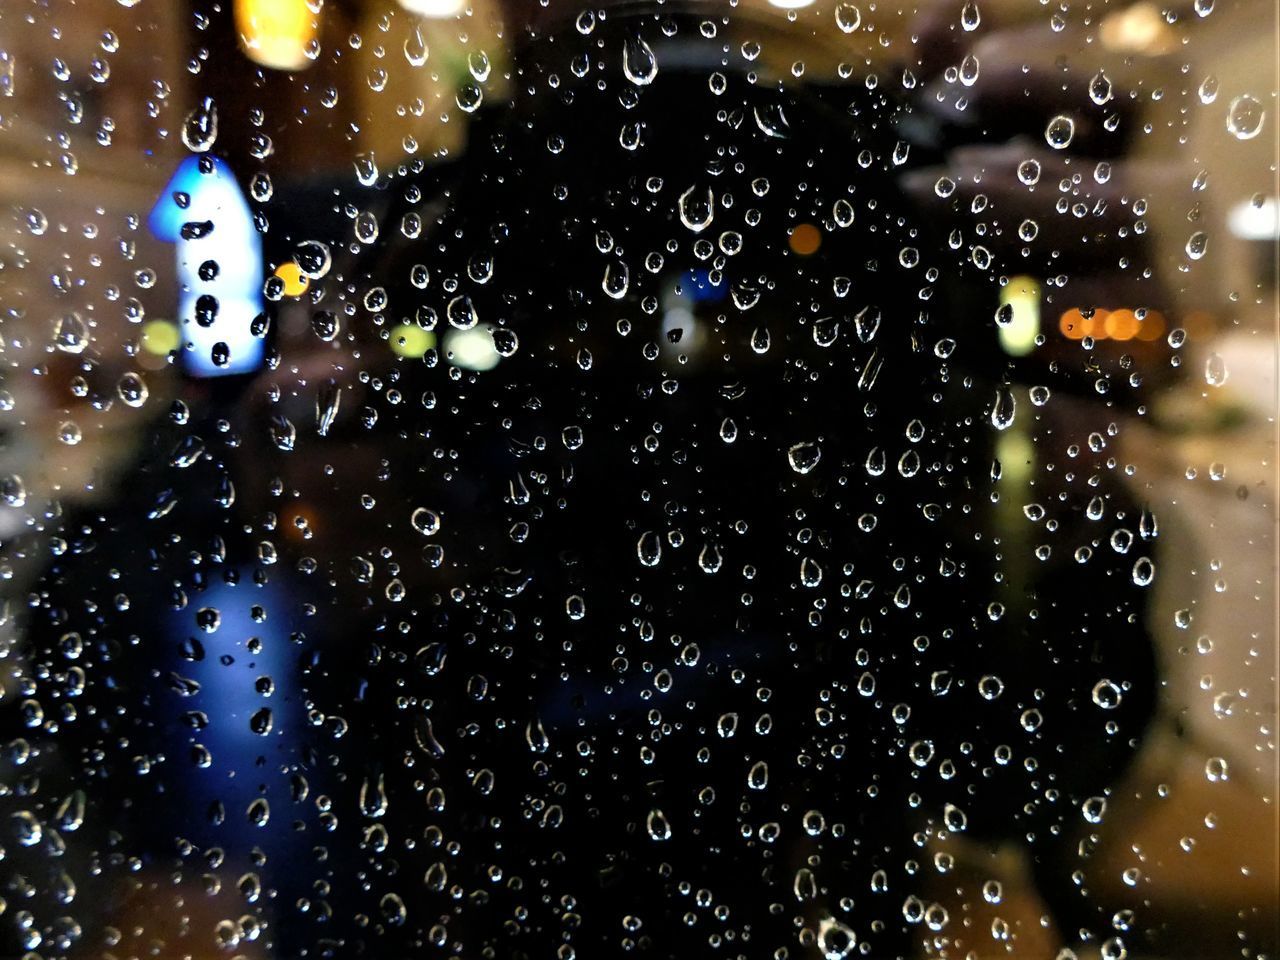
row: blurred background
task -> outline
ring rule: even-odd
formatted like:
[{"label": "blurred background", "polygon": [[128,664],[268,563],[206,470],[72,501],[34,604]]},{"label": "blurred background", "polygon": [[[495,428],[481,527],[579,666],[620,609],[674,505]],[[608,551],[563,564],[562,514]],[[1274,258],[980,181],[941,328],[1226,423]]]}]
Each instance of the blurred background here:
[{"label": "blurred background", "polygon": [[[565,7],[553,0],[1,0],[0,12],[0,736],[0,955],[17,957],[598,956],[1269,957],[1277,948],[1277,845],[1277,8],[1261,0],[1123,3],[738,1]],[[997,715],[941,698],[953,675],[966,696],[1008,686]],[[765,744],[716,767],[737,719]],[[1036,742],[1006,747],[1005,713]],[[931,496],[905,487],[917,470],[939,478]]]}]

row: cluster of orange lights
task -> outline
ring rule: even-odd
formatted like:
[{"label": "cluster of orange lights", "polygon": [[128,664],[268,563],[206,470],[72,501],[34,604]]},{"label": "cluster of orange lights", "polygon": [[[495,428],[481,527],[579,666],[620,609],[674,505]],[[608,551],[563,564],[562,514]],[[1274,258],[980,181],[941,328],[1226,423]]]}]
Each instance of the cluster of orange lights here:
[{"label": "cluster of orange lights", "polygon": [[1166,331],[1165,317],[1157,310],[1147,310],[1141,320],[1134,310],[1124,308],[1112,310],[1097,308],[1088,318],[1078,309],[1073,308],[1062,313],[1059,322],[1059,330],[1067,339],[1080,340],[1088,336],[1096,340],[1108,340],[1127,341],[1131,340],[1152,341],[1161,337]]}]

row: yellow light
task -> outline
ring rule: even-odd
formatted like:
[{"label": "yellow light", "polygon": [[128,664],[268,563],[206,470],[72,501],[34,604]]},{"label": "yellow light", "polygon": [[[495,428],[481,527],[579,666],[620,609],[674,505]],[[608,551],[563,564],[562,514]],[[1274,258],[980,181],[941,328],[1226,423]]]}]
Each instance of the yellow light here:
[{"label": "yellow light", "polygon": [[307,54],[307,47],[316,40],[318,29],[316,18],[305,0],[236,0],[234,10],[240,46],[246,56],[260,65],[279,70],[297,70],[307,67],[311,61]]},{"label": "yellow light", "polygon": [[299,266],[290,260],[277,267],[274,275],[284,281],[284,294],[291,297],[301,296],[309,288],[310,280],[302,272]]},{"label": "yellow light", "polygon": [[1007,354],[1014,356],[1023,356],[1031,352],[1040,331],[1040,284],[1029,276],[1018,276],[1010,279],[1000,292],[1000,305],[1012,307],[1013,317],[1009,323],[999,326],[999,339],[1002,347]]},{"label": "yellow light", "polygon": [[1154,55],[1166,54],[1177,47],[1176,35],[1155,5],[1145,0],[1141,0],[1126,8],[1107,14],[1100,23],[1100,37],[1103,48],[1119,53]]},{"label": "yellow light", "polygon": [[430,349],[435,346],[436,339],[434,333],[425,330],[415,324],[400,324],[391,329],[389,341],[392,351],[400,356],[410,358],[420,358]]},{"label": "yellow light", "polygon": [[808,223],[796,225],[789,238],[789,247],[795,253],[802,256],[809,256],[816,252],[821,245],[821,235],[817,227]]},{"label": "yellow light", "polygon": [[1013,429],[1002,431],[997,435],[995,454],[1001,465],[1000,484],[1013,487],[1020,487],[1026,484],[1033,475],[1035,463],[1035,450],[1028,432],[1024,418],[1018,418],[1015,422]]},{"label": "yellow light", "polygon": [[456,16],[465,9],[465,0],[399,0],[400,6],[408,12],[431,18],[448,18]]},{"label": "yellow light", "polygon": [[181,338],[177,325],[169,321],[163,320],[150,320],[143,325],[141,345],[146,352],[158,356],[166,356],[181,346]]}]

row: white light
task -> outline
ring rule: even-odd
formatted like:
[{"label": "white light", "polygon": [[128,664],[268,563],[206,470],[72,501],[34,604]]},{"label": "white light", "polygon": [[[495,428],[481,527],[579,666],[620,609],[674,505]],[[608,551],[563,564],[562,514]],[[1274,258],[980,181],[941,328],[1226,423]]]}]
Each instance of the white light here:
[{"label": "white light", "polygon": [[431,18],[450,18],[456,16],[465,10],[466,0],[399,0],[400,6],[408,12]]},{"label": "white light", "polygon": [[493,369],[499,362],[500,356],[494,346],[491,334],[483,329],[478,327],[467,330],[448,330],[444,336],[444,348],[447,358],[456,366],[475,371],[485,371]]},{"label": "white light", "polygon": [[769,3],[776,8],[785,9],[801,9],[812,5],[815,0],[769,0]]},{"label": "white light", "polygon": [[1228,217],[1228,226],[1233,236],[1250,241],[1266,241],[1280,239],[1280,201],[1275,197],[1267,197],[1259,207],[1251,201],[1244,201],[1231,208]]}]

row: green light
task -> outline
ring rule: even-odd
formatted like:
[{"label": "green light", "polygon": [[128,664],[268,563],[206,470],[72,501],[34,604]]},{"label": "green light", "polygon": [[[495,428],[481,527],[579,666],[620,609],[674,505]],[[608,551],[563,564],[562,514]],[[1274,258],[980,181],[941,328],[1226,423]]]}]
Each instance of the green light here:
[{"label": "green light", "polygon": [[169,321],[156,319],[146,322],[142,329],[142,347],[149,353],[159,356],[166,356],[181,346],[181,339],[177,325]]},{"label": "green light", "polygon": [[423,329],[413,324],[399,324],[390,330],[389,341],[392,351],[400,356],[410,358],[420,358],[429,350],[435,346],[436,339],[434,333]]}]

